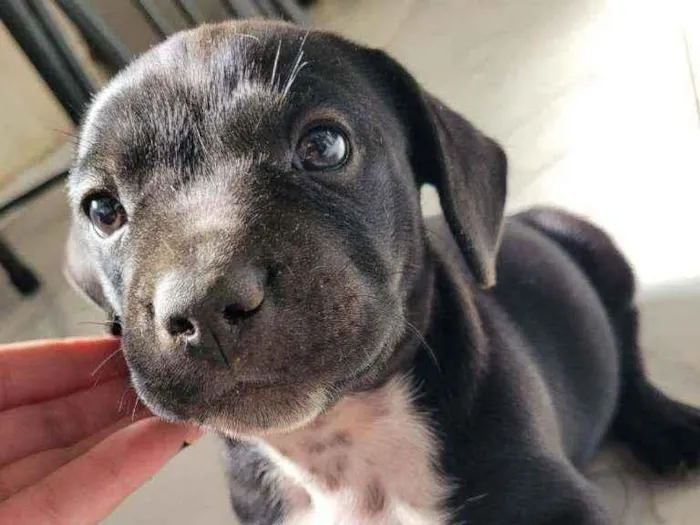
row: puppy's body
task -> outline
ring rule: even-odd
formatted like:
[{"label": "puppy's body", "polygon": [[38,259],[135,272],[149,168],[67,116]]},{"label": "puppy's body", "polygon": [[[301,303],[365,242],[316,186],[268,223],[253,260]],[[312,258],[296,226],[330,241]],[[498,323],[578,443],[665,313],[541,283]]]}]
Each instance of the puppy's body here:
[{"label": "puppy's body", "polygon": [[[540,525],[601,524],[609,522],[595,491],[578,470],[611,432],[657,471],[697,464],[700,447],[700,417],[696,410],[665,398],[645,377],[638,347],[633,277],[630,268],[604,233],[578,218],[550,209],[532,210],[503,221],[506,163],[501,148],[419,87],[408,73],[387,56],[321,32],[304,33],[290,25],[255,23],[208,26],[173,38],[132,65],[97,99],[86,120],[70,185],[74,219],[69,246],[69,270],[84,291],[124,323],[124,348],[134,384],[146,405],[165,418],[195,421],[226,436],[232,505],[246,524],[319,523],[385,525],[511,524]],[[417,189],[426,182],[437,186],[445,217],[423,222]]]},{"label": "puppy's body", "polygon": [[[327,430],[325,421],[279,438],[233,443],[229,471],[233,483],[254,487],[256,482],[242,466],[241,455],[263,453],[273,487],[271,499],[256,502],[264,508],[252,509],[248,499],[235,496],[241,488],[234,488],[234,507],[256,524],[278,502],[278,515],[268,521],[275,524],[284,515],[304,515],[305,523],[337,523],[323,515],[310,512],[344,502],[345,506],[332,515],[351,517],[338,523],[495,523],[545,523],[540,516],[565,512],[555,523],[604,523],[604,512],[592,487],[576,469],[590,459],[606,433],[615,411],[619,386],[619,349],[611,320],[597,291],[585,272],[559,244],[527,222],[542,216],[571,229],[579,220],[556,211],[538,210],[507,220],[498,265],[499,283],[494,289],[473,294],[473,278],[442,217],[431,218],[427,224],[436,280],[423,292],[434,299],[424,349],[419,349],[401,372],[387,384],[357,397],[365,403],[348,410],[343,401],[327,415],[334,423]],[[289,486],[306,489],[313,497],[309,500],[288,495]],[[380,411],[388,396],[402,408],[392,412]],[[367,512],[378,491],[382,496],[381,512]],[[336,475],[338,457],[344,469],[328,485],[325,469]],[[327,446],[338,435],[347,437],[342,446]],[[585,242],[608,243],[606,237],[587,237]],[[427,498],[419,504],[411,497],[413,490]],[[409,439],[419,424],[421,439]],[[402,511],[411,511],[413,518],[398,519]],[[433,459],[432,469],[415,472]],[[361,477],[347,473],[355,468],[362,472]],[[628,268],[610,268],[611,275]],[[522,499],[528,504],[504,504]],[[604,265],[606,253],[602,251],[599,262]],[[387,426],[399,435],[385,432]],[[570,231],[571,236],[588,232]]]}]

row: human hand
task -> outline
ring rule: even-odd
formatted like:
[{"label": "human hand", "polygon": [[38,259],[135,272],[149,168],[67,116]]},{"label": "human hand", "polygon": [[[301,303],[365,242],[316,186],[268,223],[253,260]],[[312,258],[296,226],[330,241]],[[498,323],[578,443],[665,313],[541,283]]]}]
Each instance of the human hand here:
[{"label": "human hand", "polygon": [[150,414],[146,409],[136,410],[137,402],[128,382],[127,369],[120,351],[118,339],[102,337],[37,341],[0,346],[0,523],[45,524],[81,524],[94,523],[107,516],[123,500],[152,476],[186,444],[200,436],[197,428],[166,423]]}]

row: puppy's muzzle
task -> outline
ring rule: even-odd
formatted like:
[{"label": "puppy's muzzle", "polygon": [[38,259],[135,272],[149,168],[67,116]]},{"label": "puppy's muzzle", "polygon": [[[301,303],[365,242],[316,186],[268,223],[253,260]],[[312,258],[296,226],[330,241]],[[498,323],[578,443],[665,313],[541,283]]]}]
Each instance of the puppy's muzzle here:
[{"label": "puppy's muzzle", "polygon": [[210,275],[194,272],[190,270],[176,270],[168,273],[157,283],[152,306],[153,320],[158,338],[163,346],[188,353],[191,357],[222,365],[230,364],[240,331],[245,323],[252,323],[256,314],[261,310],[265,295],[265,272],[252,267],[243,267]]}]

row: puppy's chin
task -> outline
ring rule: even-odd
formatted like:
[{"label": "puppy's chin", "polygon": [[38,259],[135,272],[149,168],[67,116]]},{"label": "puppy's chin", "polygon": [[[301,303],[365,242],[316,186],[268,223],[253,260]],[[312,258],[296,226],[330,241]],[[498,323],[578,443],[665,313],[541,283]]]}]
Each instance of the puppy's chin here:
[{"label": "puppy's chin", "polygon": [[318,385],[274,385],[238,384],[231,386],[229,391],[215,394],[211,392],[184,400],[144,386],[145,382],[140,380],[137,374],[132,374],[132,381],[140,399],[155,415],[172,422],[183,421],[194,423],[231,437],[284,432],[304,425],[326,409],[332,398],[328,390]]},{"label": "puppy's chin", "polygon": [[284,410],[274,405],[266,405],[252,410],[244,408],[240,410],[235,409],[205,419],[202,425],[207,428],[231,438],[261,437],[266,435],[283,434],[308,425],[327,409],[331,403],[331,396],[321,388],[292,404],[294,406]]},{"label": "puppy's chin", "polygon": [[160,387],[132,369],[132,382],[142,402],[155,414],[169,421],[185,421],[196,424],[232,438],[241,438],[285,433],[306,426],[348,393],[369,388],[377,381],[391,352],[385,348],[378,350],[367,360],[341,380],[332,383],[316,377],[292,383],[270,381],[263,383],[239,381],[225,386],[220,384],[215,387],[194,388],[191,384],[182,383],[178,386],[171,383]]}]

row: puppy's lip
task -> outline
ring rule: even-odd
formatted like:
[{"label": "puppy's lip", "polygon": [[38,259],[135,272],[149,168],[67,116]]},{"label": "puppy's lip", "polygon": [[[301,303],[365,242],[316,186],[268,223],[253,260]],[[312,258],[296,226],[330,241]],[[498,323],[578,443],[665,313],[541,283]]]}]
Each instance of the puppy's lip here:
[{"label": "puppy's lip", "polygon": [[259,388],[282,387],[291,385],[292,382],[281,377],[269,375],[253,375],[241,374],[235,376],[235,380],[236,386],[255,388]]}]

